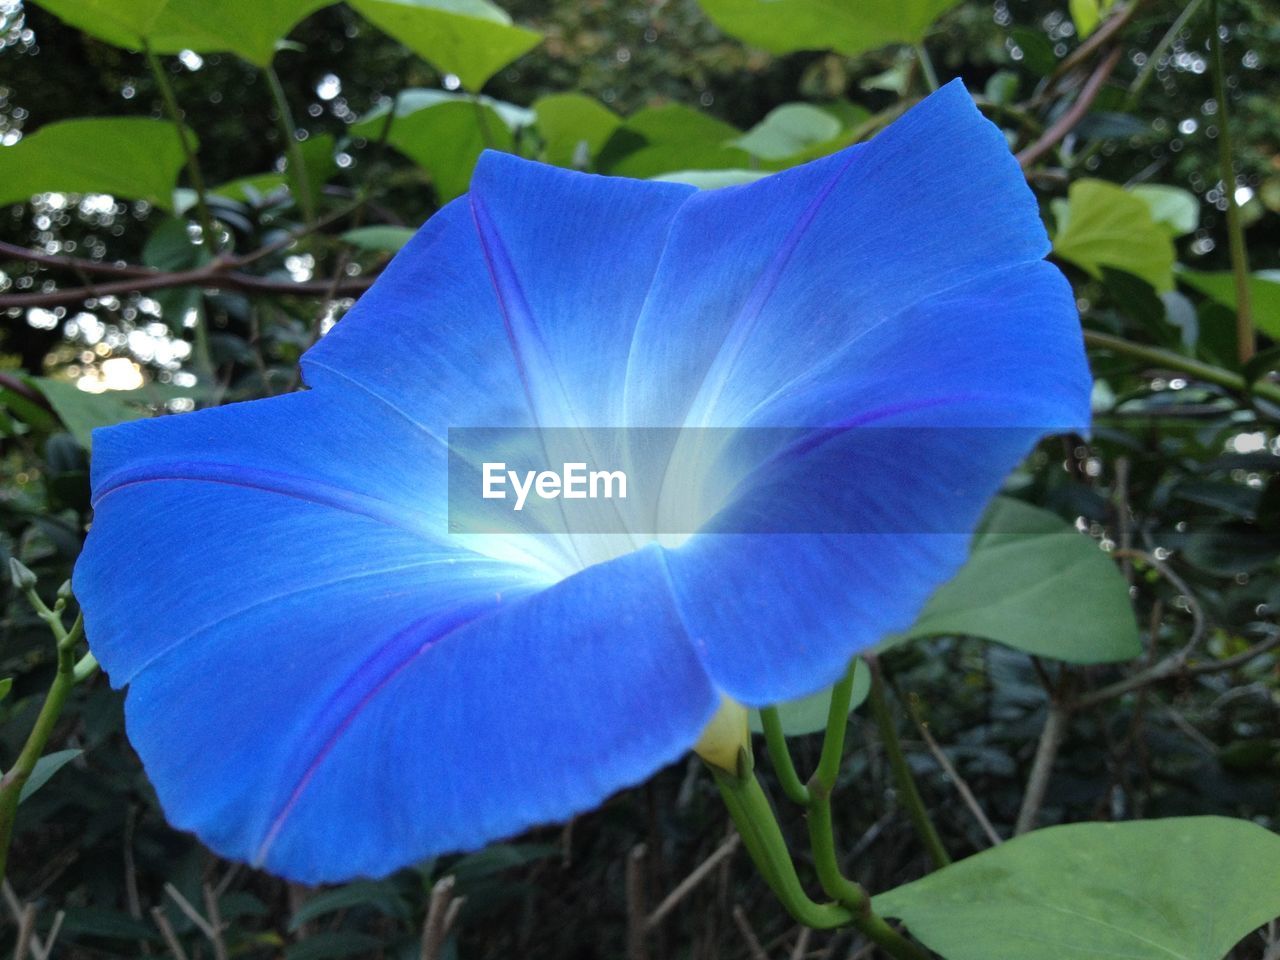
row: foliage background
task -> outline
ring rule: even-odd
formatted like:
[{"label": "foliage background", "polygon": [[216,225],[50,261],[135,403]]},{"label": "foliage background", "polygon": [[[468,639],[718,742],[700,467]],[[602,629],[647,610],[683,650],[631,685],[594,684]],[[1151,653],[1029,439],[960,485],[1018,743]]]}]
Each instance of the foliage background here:
[{"label": "foliage background", "polygon": [[[1091,628],[1120,636],[1136,622],[1145,653],[1118,667],[1029,658],[998,621],[980,638],[947,634],[889,650],[884,659],[902,706],[918,702],[932,731],[1002,836],[1013,832],[1047,717],[1066,717],[1040,823],[1220,813],[1275,827],[1280,783],[1279,676],[1274,652],[1230,660],[1274,640],[1280,599],[1280,488],[1275,403],[1160,358],[1095,349],[1100,424],[1093,440],[1049,443],[1012,482],[1011,494],[1075,525],[1116,556],[1133,609]],[[11,248],[176,269],[201,266],[208,254],[192,243],[193,209],[176,219],[144,201],[46,196],[0,209],[0,216],[0,466],[0,561],[16,555],[37,572],[46,597],[68,576],[88,521],[86,428],[94,423],[294,390],[296,360],[385,261],[397,235],[349,234],[357,226],[416,227],[439,205],[442,186],[468,170],[427,138],[427,170],[397,146],[397,122],[356,123],[405,88],[442,89],[453,81],[344,6],[322,8],[295,27],[275,61],[314,175],[323,227],[306,228],[295,181],[211,201],[237,254],[298,234],[298,239],[243,268],[275,289],[185,287],[36,308],[12,299],[91,283],[80,268],[14,255]],[[465,899],[445,949],[461,957],[711,957],[764,956],[866,956],[851,933],[801,935],[738,853],[728,858],[646,937],[635,937],[636,919],[724,842],[730,829],[714,789],[695,763],[674,766],[587,816],[483,851],[331,891],[307,891],[223,862],[167,826],[124,735],[120,696],[100,677],[78,689],[51,746],[82,751],[21,807],[8,881],[18,900],[35,903],[39,937],[58,922],[57,954],[78,957],[171,955],[160,929],[167,923],[189,957],[218,951],[180,904],[222,917],[222,948],[242,957],[417,957],[431,883],[450,873]],[[1065,113],[1110,49],[1120,58],[1089,112],[1030,169],[1088,327],[1265,385],[1280,324],[1280,287],[1260,279],[1255,304],[1262,360],[1240,366],[1230,297],[1193,278],[1230,269],[1217,141],[1221,114],[1211,83],[1208,4],[1158,1],[1110,11],[1125,22],[1103,45],[1084,49],[1066,5],[1038,0],[965,1],[941,15],[924,41],[940,79],[961,77],[1022,150]],[[693,0],[515,3],[506,5],[515,21],[543,33],[543,43],[493,76],[484,94],[525,109],[551,93],[580,92],[626,118],[645,108],[682,103],[719,122],[613,138],[582,166],[626,170],[649,140],[666,146],[642,173],[790,164],[725,145],[783,103],[823,103],[849,132],[872,128],[927,89],[911,47],[891,46],[850,57],[824,51],[771,55],[724,35]],[[3,0],[0,16],[0,154],[47,124],[76,117],[163,117],[162,96],[144,58],[70,28],[36,4]],[[1254,271],[1280,269],[1280,10],[1260,0],[1232,0],[1222,12],[1238,198]],[[260,70],[227,53],[162,57],[211,186],[288,167],[277,110]],[[854,876],[877,891],[920,876],[927,868],[868,720],[856,713],[836,818]],[[23,599],[0,585],[0,674],[15,680],[0,708],[0,759],[6,767],[21,747],[54,668],[48,637]],[[1071,186],[1089,180],[1176,187],[1177,230],[1128,214],[1120,244],[1063,240],[1061,215]],[[910,761],[947,847],[959,857],[989,844],[904,710],[898,710]],[[1084,693],[1136,675],[1194,639],[1197,670],[1175,669],[1120,696],[1065,710]],[[573,163],[575,139],[554,143],[541,115],[502,144]],[[1042,603],[1031,631],[1053,638],[1083,609],[1064,584]],[[145,386],[130,393],[93,394],[56,385],[95,385],[110,359]],[[1237,957],[1276,957],[1274,930],[1240,945]],[[818,747],[813,736],[795,741],[801,766],[812,766]],[[19,915],[0,909],[11,936]]]}]

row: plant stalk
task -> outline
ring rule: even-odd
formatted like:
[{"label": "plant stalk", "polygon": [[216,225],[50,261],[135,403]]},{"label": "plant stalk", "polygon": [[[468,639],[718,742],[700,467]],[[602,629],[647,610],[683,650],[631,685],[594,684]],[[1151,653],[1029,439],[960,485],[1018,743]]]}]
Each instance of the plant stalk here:
[{"label": "plant stalk", "polygon": [[313,200],[309,191],[309,181],[304,157],[296,134],[297,128],[279,77],[273,66],[269,65],[263,69],[277,112],[282,134],[285,140],[285,150],[289,165],[293,169],[298,202],[307,225],[313,223],[316,215]]},{"label": "plant stalk", "polygon": [[[83,618],[78,616],[70,631],[64,631],[59,621],[54,631],[57,642],[57,671],[34,725],[13,767],[0,778],[0,878],[5,875],[16,815],[22,792],[44,751],[48,741],[60,717],[70,692],[77,682],[75,648],[83,634]],[[45,608],[42,602],[37,608],[43,620]]]},{"label": "plant stalk", "polygon": [[866,657],[871,671],[871,685],[869,697],[872,713],[880,733],[901,799],[916,830],[935,868],[939,869],[950,864],[951,860],[944,847],[920,795],[902,749],[884,691],[884,681],[878,661],[872,657]]},{"label": "plant stalk", "polygon": [[1103,349],[1145,361],[1162,368],[1186,373],[1198,379],[1214,384],[1243,395],[1253,394],[1272,403],[1280,404],[1280,385],[1265,380],[1247,381],[1245,377],[1229,370],[1196,360],[1166,349],[1136,343],[1108,334],[1087,330],[1083,333],[1087,346]]},{"label": "plant stalk", "polygon": [[1211,33],[1210,42],[1213,59],[1213,78],[1215,98],[1218,104],[1219,152],[1220,174],[1225,200],[1229,250],[1236,295],[1237,356],[1241,365],[1248,363],[1256,353],[1256,334],[1254,329],[1250,287],[1248,257],[1240,211],[1235,198],[1235,179],[1226,76],[1221,38],[1222,22],[1220,17],[1218,0],[1210,0]]},{"label": "plant stalk", "polygon": [[161,95],[166,112],[175,126],[187,169],[196,198],[196,206],[205,242],[210,250],[216,253],[219,243],[219,236],[214,227],[214,222],[207,204],[207,189],[203,174],[197,158],[194,144],[190,140],[174,91],[159,59],[144,40],[143,50],[151,72]]}]

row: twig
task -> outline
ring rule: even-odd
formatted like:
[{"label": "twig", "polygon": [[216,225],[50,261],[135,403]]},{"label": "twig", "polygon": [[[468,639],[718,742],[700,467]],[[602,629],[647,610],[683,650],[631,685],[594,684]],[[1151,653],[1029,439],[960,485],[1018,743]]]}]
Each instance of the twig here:
[{"label": "twig", "polygon": [[1242,367],[1252,359],[1256,351],[1256,333],[1254,327],[1249,272],[1248,255],[1239,208],[1235,198],[1236,184],[1229,113],[1229,99],[1226,81],[1218,0],[1210,0],[1210,44],[1213,60],[1212,70],[1214,95],[1218,106],[1217,116],[1220,175],[1226,207],[1226,220],[1230,257],[1236,300],[1237,357]]},{"label": "twig", "polygon": [[35,904],[27,903],[23,908],[18,920],[17,938],[14,953],[14,960],[26,960],[35,934],[36,912]]},{"label": "twig", "polygon": [[722,862],[731,856],[740,847],[741,837],[735,831],[719,847],[700,864],[664,898],[644,922],[645,930],[651,930],[658,926],[675,907],[694,889]]},{"label": "twig", "polygon": [[1177,371],[1206,382],[1215,384],[1242,396],[1247,396],[1251,393],[1280,405],[1280,385],[1266,380],[1257,380],[1251,383],[1242,376],[1232,371],[1184,356],[1162,348],[1135,343],[1109,334],[1087,330],[1083,333],[1086,345],[1144,361],[1159,369]]},{"label": "twig", "polygon": [[947,866],[951,861],[923,802],[902,749],[884,691],[884,678],[877,658],[869,655],[864,657],[871,671],[871,685],[868,699],[897,787],[899,796],[936,870]]},{"label": "twig", "polygon": [[181,893],[171,882],[165,882],[164,891],[170,896],[181,911],[214,946],[216,951],[219,938],[217,932],[210,924]]},{"label": "twig", "polygon": [[932,735],[927,723],[921,714],[917,697],[913,693],[908,699],[908,708],[926,745],[946,775],[956,787],[964,803],[979,824],[992,846],[998,846],[1002,841],[966,782],[951,762]]},{"label": "twig", "polygon": [[42,945],[38,936],[33,931],[32,938],[32,951],[37,960],[46,960],[51,954],[54,946],[61,931],[66,915],[65,910],[58,910],[51,926],[49,932]]},{"label": "twig", "polygon": [[[1188,660],[1201,643],[1207,631],[1207,622],[1202,607],[1185,581],[1163,561],[1146,551],[1118,549],[1111,554],[1115,557],[1140,560],[1155,569],[1185,597],[1193,620],[1193,627],[1188,641],[1177,651],[1151,666],[1122,680],[1078,697],[1072,706],[1077,709],[1084,709],[1183,672],[1187,669]],[[1210,665],[1216,669],[1230,669],[1218,666],[1220,662]]]},{"label": "twig", "polygon": [[297,127],[278,75],[273,66],[269,65],[262,69],[275,106],[284,140],[284,147],[297,195],[297,199],[305,220],[309,223],[314,222],[316,213],[304,157],[296,135]]},{"label": "twig", "polygon": [[215,960],[227,960],[227,950],[222,935],[224,924],[221,918],[217,900],[217,895],[208,883],[202,886],[203,901],[210,928],[213,934],[211,938]]},{"label": "twig", "polygon": [[803,960],[808,951],[809,944],[813,933],[812,928],[801,926],[790,956],[790,960]]},{"label": "twig", "polygon": [[1116,47],[1095,69],[1086,81],[1072,106],[1033,143],[1018,154],[1017,158],[1021,166],[1026,169],[1050,151],[1070,133],[1086,115],[1123,55],[1123,49]]},{"label": "twig", "polygon": [[445,943],[463,902],[463,898],[455,898],[453,892],[455,881],[454,876],[447,876],[436,882],[432,889],[421,940],[421,960],[439,960]]},{"label": "twig", "polygon": [[1280,646],[1280,632],[1241,652],[1226,658],[1188,666],[1180,654],[1172,655],[1150,668],[1123,680],[1083,695],[1075,705],[1080,708],[1092,706],[1178,675],[1195,676],[1228,671],[1244,665],[1260,655]]},{"label": "twig", "polygon": [[1030,831],[1034,826],[1045,796],[1055,760],[1065,734],[1071,711],[1060,701],[1051,698],[1044,727],[1042,731],[1026,789],[1016,822],[1014,833],[1016,837]]},{"label": "twig", "polygon": [[153,271],[150,275],[88,287],[65,288],[47,292],[24,294],[11,294],[0,296],[0,310],[51,306],[82,302],[86,300],[186,286],[257,293],[303,296],[334,296],[357,295],[372,286],[375,276],[370,275],[345,279],[335,285],[333,279],[302,281],[284,281],[228,270],[223,262],[214,261],[204,266],[184,271],[168,272]]},{"label": "twig", "polygon": [[157,906],[150,909],[151,917],[159,930],[166,945],[175,960],[188,960],[187,955],[176,935],[162,907]]},{"label": "twig", "polygon": [[1125,8],[1116,12],[1102,24],[1078,47],[1057,65],[1049,80],[1054,81],[1090,58],[1094,53],[1105,45],[1129,23],[1143,4],[1144,0],[1136,0]]},{"label": "twig", "polygon": [[627,960],[646,960],[648,956],[645,935],[648,929],[645,918],[647,910],[644,876],[644,867],[646,855],[646,848],[644,844],[637,844],[630,851],[627,857],[625,869],[625,887],[627,910]]},{"label": "twig", "polygon": [[752,960],[769,960],[768,955],[760,943],[741,905],[735,904],[732,913],[734,921],[747,944],[749,954]]},{"label": "twig", "polygon": [[188,137],[188,131],[171,85],[160,61],[144,38],[143,52],[161,96],[164,107],[174,127],[196,198],[196,204],[202,230],[202,236],[209,249],[216,250],[219,245],[219,238],[207,202],[207,192],[202,171],[196,155],[196,147]]}]

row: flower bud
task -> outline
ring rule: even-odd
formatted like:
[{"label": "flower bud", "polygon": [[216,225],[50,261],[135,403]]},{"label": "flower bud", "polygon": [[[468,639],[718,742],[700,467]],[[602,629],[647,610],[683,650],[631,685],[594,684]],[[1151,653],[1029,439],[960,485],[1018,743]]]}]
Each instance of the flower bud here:
[{"label": "flower bud", "polygon": [[36,586],[37,578],[34,573],[15,557],[9,557],[10,576],[15,589],[24,592],[31,590]]}]

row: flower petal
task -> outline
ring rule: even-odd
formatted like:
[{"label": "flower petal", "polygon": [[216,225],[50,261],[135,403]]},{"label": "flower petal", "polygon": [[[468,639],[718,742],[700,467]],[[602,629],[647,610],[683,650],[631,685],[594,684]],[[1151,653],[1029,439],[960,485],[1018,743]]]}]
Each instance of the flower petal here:
[{"label": "flower petal", "polygon": [[734,501],[701,533],[668,554],[673,589],[688,630],[703,643],[708,672],[730,696],[756,706],[806,695],[837,678],[852,655],[910,624],[931,592],[957,571],[967,552],[968,535],[1003,479],[1044,433],[1088,429],[1090,381],[1070,287],[1055,267],[1041,262],[1006,269],[934,296],[873,329],[794,389],[763,403],[756,417],[766,423],[804,423],[817,428],[812,441],[789,450],[750,450],[752,437],[772,441],[778,430],[745,430],[739,455],[756,458]]},{"label": "flower petal", "polygon": [[302,359],[310,384],[337,377],[353,380],[441,439],[449,426],[595,426],[620,424],[617,407],[632,331],[650,285],[672,218],[694,188],[586,175],[487,150],[478,162],[471,193],[435,214],[343,320]]},{"label": "flower petal", "polygon": [[567,171],[490,151],[483,156],[474,175],[469,198],[489,271],[501,305],[506,333],[537,414],[538,427],[621,425],[621,393],[634,327],[643,307],[673,219],[695,189],[687,185],[618,179]]},{"label": "flower petal", "polygon": [[734,426],[744,422],[762,398],[782,390],[821,360],[922,299],[991,271],[1042,258],[1050,248],[1035,201],[999,129],[982,117],[958,80],[935,93],[869,142],[754,183],[695,195],[681,208],[636,332],[626,384],[626,422],[632,426]]},{"label": "flower petal", "polygon": [[[128,682],[128,730],[170,819],[222,853],[307,882],[382,874],[430,854],[462,849],[586,809],[689,749],[718,701],[674,613],[656,547],[565,580],[528,558],[485,555],[442,536],[429,454],[439,446],[366,392],[326,383],[312,392],[102,430],[95,442],[95,522],[74,576],[92,646],[116,686]],[[539,539],[517,536],[514,552]],[[343,824],[342,843],[331,842],[336,823]]]}]

